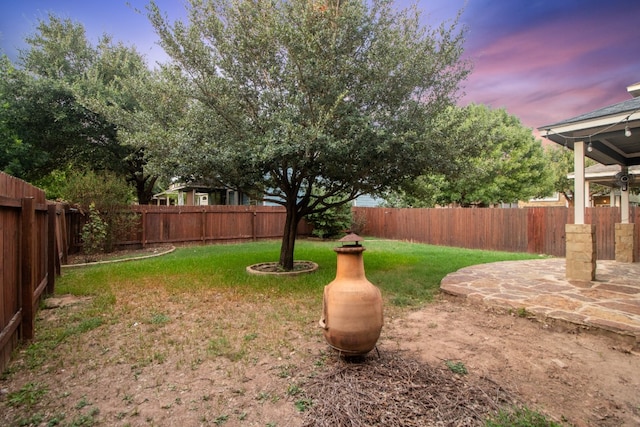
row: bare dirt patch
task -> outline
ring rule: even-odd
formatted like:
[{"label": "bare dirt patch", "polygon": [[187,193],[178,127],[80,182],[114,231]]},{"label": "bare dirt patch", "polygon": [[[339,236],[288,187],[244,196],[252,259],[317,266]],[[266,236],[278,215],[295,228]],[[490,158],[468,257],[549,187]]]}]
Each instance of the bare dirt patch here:
[{"label": "bare dirt patch", "polygon": [[91,263],[119,261],[132,260],[162,254],[169,252],[174,248],[170,245],[156,245],[143,248],[136,248],[120,249],[110,252],[87,255],[80,253],[72,254],[68,255],[66,265],[91,264]]},{"label": "bare dirt patch", "polygon": [[576,426],[640,426],[640,355],[632,353],[630,345],[612,336],[604,336],[575,328],[557,327],[504,312],[496,312],[449,298],[441,298],[438,302],[390,322],[386,330],[386,345],[394,343],[400,348],[412,351],[419,359],[429,364],[440,364],[444,360],[463,361],[471,376],[489,379],[514,394],[531,408],[540,410],[555,419]]},{"label": "bare dirt patch", "polygon": [[[408,312],[387,306],[379,348],[359,363],[346,362],[327,346],[317,325],[321,309],[321,296],[311,302],[269,293],[246,294],[236,290],[197,289],[182,293],[170,292],[154,283],[138,283],[132,288],[114,289],[116,303],[109,313],[81,317],[80,312],[91,307],[91,300],[64,298],[65,303],[41,312],[34,344],[23,347],[0,380],[0,425],[104,425],[158,426],[173,425],[275,426],[370,425],[482,425],[480,420],[500,405],[521,403],[569,426],[640,426],[640,357],[615,338],[572,330],[561,330],[542,323],[443,297],[419,310]],[[447,360],[465,367],[467,374],[456,374],[446,367]],[[332,418],[342,408],[349,417],[340,419]],[[42,391],[31,402],[27,391]],[[49,346],[50,334],[56,335],[55,346]]]}]

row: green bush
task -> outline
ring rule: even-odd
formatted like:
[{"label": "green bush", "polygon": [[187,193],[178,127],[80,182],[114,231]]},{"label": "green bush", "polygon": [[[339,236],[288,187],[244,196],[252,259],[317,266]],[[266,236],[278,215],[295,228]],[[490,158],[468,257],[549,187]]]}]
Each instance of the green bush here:
[{"label": "green bush", "polygon": [[87,262],[95,260],[95,255],[104,251],[107,235],[107,224],[102,218],[94,203],[92,202],[89,207],[88,220],[82,228],[81,236],[83,244],[83,252]]},{"label": "green bush", "polygon": [[78,205],[83,212],[89,212],[89,206],[93,203],[100,216],[106,225],[106,235],[103,249],[107,252],[113,252],[115,243],[126,238],[138,225],[137,216],[123,208],[131,204],[134,197],[125,180],[112,173],[105,172],[97,173],[89,170],[71,172],[67,176],[67,181],[62,191],[63,198],[68,202]]},{"label": "green bush", "polygon": [[[351,207],[349,203],[345,203],[337,206],[328,208],[322,212],[311,214],[306,217],[307,221],[313,226],[313,235],[325,239],[337,237],[344,233],[351,225]],[[327,201],[330,203],[331,199]]]}]

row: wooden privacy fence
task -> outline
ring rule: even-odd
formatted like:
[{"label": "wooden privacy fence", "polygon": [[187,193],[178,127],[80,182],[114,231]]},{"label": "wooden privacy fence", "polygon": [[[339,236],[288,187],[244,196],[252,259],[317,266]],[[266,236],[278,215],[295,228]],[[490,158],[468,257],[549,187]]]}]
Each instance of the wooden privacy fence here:
[{"label": "wooden privacy fence", "polygon": [[[561,207],[511,208],[500,209],[492,208],[459,208],[409,209],[353,207],[355,222],[364,224],[362,232],[367,235],[384,238],[414,241],[428,244],[478,249],[535,253],[565,257],[565,224],[573,222],[573,209]],[[615,259],[614,233],[615,223],[620,222],[620,208],[598,207],[586,209],[585,222],[596,225],[597,255],[598,259]],[[637,224],[635,238],[635,258],[640,260],[640,225]],[[640,207],[631,207],[630,222],[640,224]]]},{"label": "wooden privacy fence", "polygon": [[[130,207],[130,211],[137,215],[137,226],[126,236],[121,236],[116,242],[116,246],[142,246],[166,243],[177,244],[234,242],[252,240],[282,238],[285,220],[285,208],[278,206],[162,206],[141,205]],[[311,227],[303,219],[298,228],[298,234],[302,236],[311,234]]]},{"label": "wooden privacy fence", "polygon": [[60,260],[64,257],[67,239],[64,206],[54,203],[48,204],[43,191],[20,180],[0,172],[0,360],[0,371],[5,367],[9,360],[12,350],[18,345],[19,339],[31,339],[34,335],[35,312],[40,298],[44,292],[53,293],[56,275],[60,274]]}]

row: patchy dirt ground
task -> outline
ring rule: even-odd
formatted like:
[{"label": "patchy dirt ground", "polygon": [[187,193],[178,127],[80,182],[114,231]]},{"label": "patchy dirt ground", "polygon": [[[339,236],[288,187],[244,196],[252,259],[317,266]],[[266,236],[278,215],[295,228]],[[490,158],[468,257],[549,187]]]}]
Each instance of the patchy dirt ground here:
[{"label": "patchy dirt ground", "polygon": [[501,312],[494,312],[453,299],[441,298],[439,302],[388,323],[384,344],[413,351],[420,359],[430,364],[438,364],[445,360],[463,361],[471,376],[486,378],[513,392],[531,408],[538,409],[558,420],[576,426],[639,426],[640,420],[640,355],[630,352],[631,345],[612,337],[583,332],[569,327],[553,326]]},{"label": "patchy dirt ground", "polygon": [[[331,395],[305,395],[305,389],[332,370],[345,371],[354,370],[330,351],[317,327],[320,304],[301,305],[297,301],[269,294],[248,296],[233,292],[204,290],[176,295],[149,283],[140,283],[133,294],[130,289],[115,290],[116,304],[110,315],[77,321],[75,314],[90,304],[90,300],[67,297],[50,301],[50,308],[42,310],[39,321],[55,325],[56,345],[49,348],[50,337],[23,348],[0,380],[0,425],[49,425],[188,426],[211,425],[238,426],[298,426],[327,425],[301,412],[312,400],[337,398]],[[439,373],[439,382],[450,372],[450,380],[428,396],[439,393],[456,407],[481,394],[488,394],[491,402],[503,403],[514,399],[557,420],[572,426],[640,426],[640,355],[633,354],[625,343],[610,337],[551,326],[505,313],[494,312],[443,296],[423,309],[401,314],[388,309],[377,353],[370,356],[378,365],[391,364],[384,374],[392,382],[392,373],[410,367]],[[460,362],[469,374],[458,376],[443,368],[446,361]],[[410,374],[407,385],[414,387],[434,376]],[[381,418],[352,425],[386,425]],[[447,424],[434,421],[432,425],[477,425],[470,421]],[[376,404],[383,410],[389,401],[383,397]],[[362,382],[355,375],[348,380],[352,383]],[[408,363],[393,365],[399,357]],[[464,387],[468,394],[455,394]],[[403,404],[399,397],[393,405]],[[480,412],[492,408],[474,408]]]},{"label": "patchy dirt ground", "polygon": [[81,253],[77,253],[68,255],[66,265],[75,265],[88,263],[120,261],[124,260],[155,256],[166,253],[174,249],[174,247],[170,245],[153,245],[143,248],[120,249],[112,252],[87,255]]}]

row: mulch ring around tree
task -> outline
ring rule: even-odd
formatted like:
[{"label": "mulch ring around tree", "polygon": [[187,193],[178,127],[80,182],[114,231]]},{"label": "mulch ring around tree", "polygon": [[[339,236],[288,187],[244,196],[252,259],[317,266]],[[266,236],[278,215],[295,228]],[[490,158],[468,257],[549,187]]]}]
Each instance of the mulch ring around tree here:
[{"label": "mulch ring around tree", "polygon": [[247,273],[258,275],[283,275],[290,276],[315,272],[319,268],[317,263],[310,261],[294,261],[293,270],[289,271],[285,270],[276,262],[267,262],[250,265],[246,269]]},{"label": "mulch ring around tree", "polygon": [[483,426],[487,418],[496,413],[499,409],[512,407],[518,404],[515,397],[495,383],[485,378],[468,376],[454,372],[444,364],[440,366],[431,366],[416,360],[409,352],[391,351],[373,352],[366,356],[356,359],[344,359],[336,356],[332,365],[303,385],[306,396],[312,402],[305,414],[305,427],[329,427],[348,426],[353,427],[383,425],[388,427],[429,426]]}]

